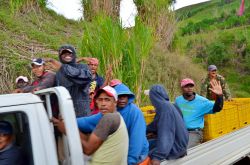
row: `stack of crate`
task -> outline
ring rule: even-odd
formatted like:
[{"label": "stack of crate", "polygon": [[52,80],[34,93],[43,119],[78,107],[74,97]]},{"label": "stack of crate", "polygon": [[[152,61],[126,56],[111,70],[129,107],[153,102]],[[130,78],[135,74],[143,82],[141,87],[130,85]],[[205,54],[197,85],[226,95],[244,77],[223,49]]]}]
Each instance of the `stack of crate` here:
[{"label": "stack of crate", "polygon": [[207,141],[221,136],[241,128],[249,124],[250,124],[250,98],[234,98],[233,101],[228,102],[224,102],[224,106],[222,111],[215,114],[207,115],[205,117],[204,136],[204,140]]},{"label": "stack of crate", "polygon": [[[231,132],[239,129],[245,126],[250,125],[250,98],[234,98],[233,101],[225,101],[224,103],[223,110],[215,114],[210,114],[205,116],[205,124],[203,132],[204,137],[204,141],[207,141],[221,136]],[[146,107],[141,107],[141,109],[144,115],[146,123],[148,124],[153,121],[155,114],[154,107],[152,106],[144,106]]]}]

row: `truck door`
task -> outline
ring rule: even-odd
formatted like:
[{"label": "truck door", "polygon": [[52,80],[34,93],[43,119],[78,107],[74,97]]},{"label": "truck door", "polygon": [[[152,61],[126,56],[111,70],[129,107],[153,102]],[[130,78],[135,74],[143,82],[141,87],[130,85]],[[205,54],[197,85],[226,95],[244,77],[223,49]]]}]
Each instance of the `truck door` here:
[{"label": "truck door", "polygon": [[[44,98],[45,100],[46,106],[45,104],[48,117],[50,120],[53,116],[54,112],[52,111],[51,104],[51,97],[52,95],[56,95],[56,96],[58,103],[59,116],[63,119],[65,126],[66,131],[66,135],[62,135],[62,138],[57,139],[57,142],[61,148],[58,149],[58,155],[60,155],[60,151],[63,151],[62,156],[63,154],[63,160],[61,160],[61,164],[68,165],[84,165],[84,161],[82,147],[80,139],[80,136],[77,124],[76,119],[75,113],[72,100],[71,97],[66,88],[62,87],[55,87],[53,88],[52,88],[41,90],[35,93],[36,94]],[[54,128],[52,122],[51,125],[51,129],[53,130]]]}]

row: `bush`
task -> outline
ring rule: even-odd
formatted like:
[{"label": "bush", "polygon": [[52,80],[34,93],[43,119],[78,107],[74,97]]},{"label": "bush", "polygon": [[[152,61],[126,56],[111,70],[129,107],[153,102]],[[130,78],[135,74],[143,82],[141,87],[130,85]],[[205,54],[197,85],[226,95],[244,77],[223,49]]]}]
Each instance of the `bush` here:
[{"label": "bush", "polygon": [[227,49],[224,43],[222,43],[218,41],[219,42],[215,42],[208,46],[207,50],[208,58],[208,63],[210,64],[212,63],[219,66],[225,66],[226,64],[230,59],[229,55],[228,54]]}]

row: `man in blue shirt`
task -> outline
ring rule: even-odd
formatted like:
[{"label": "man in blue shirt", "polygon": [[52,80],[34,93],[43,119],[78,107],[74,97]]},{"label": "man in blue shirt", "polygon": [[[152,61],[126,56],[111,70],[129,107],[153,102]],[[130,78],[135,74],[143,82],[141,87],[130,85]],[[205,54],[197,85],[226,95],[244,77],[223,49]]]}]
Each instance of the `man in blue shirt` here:
[{"label": "man in blue shirt", "polygon": [[211,81],[211,86],[210,90],[215,94],[217,95],[215,102],[209,100],[199,95],[194,92],[194,88],[195,84],[194,81],[188,78],[186,78],[181,81],[182,96],[177,97],[175,101],[176,105],[181,109],[186,127],[188,129],[189,135],[189,139],[188,148],[194,147],[195,146],[201,143],[203,139],[202,129],[204,128],[204,115],[208,114],[212,114],[220,111],[223,107],[223,94],[221,86],[219,82],[215,81]]}]

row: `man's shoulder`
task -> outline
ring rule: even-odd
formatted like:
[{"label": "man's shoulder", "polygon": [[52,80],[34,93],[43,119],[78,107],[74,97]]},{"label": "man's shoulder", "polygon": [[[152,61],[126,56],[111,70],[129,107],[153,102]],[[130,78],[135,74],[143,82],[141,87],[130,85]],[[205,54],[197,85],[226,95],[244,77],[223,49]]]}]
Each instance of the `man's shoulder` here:
[{"label": "man's shoulder", "polygon": [[225,81],[225,78],[221,75],[217,74],[217,79],[221,81]]},{"label": "man's shoulder", "polygon": [[120,114],[118,113],[108,113],[104,115],[103,114],[102,120],[106,120],[110,121],[117,120],[117,118],[120,118]]},{"label": "man's shoulder", "polygon": [[207,76],[205,77],[201,80],[202,85],[203,84],[208,84],[206,83],[210,82],[209,77]]},{"label": "man's shoulder", "polygon": [[181,96],[177,96],[175,99],[175,102],[179,101],[184,99],[182,95],[179,95]]},{"label": "man's shoulder", "polygon": [[208,99],[198,94],[195,94],[195,101],[210,101]]}]

